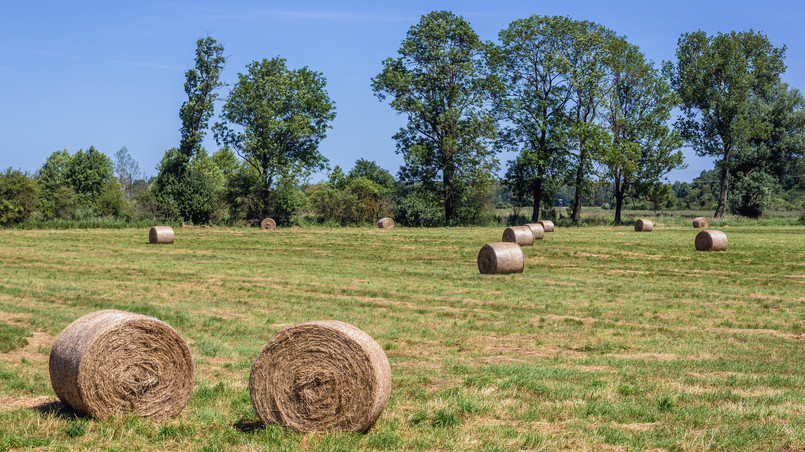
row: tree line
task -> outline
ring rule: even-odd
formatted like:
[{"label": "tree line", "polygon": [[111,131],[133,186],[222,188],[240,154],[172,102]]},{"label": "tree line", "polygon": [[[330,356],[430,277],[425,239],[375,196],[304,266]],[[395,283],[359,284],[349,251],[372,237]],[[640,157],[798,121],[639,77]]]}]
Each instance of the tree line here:
[{"label": "tree line", "polygon": [[[482,40],[462,17],[443,10],[424,15],[406,34],[396,55],[385,60],[370,85],[375,95],[407,120],[395,135],[396,151],[405,161],[395,177],[372,161],[359,159],[350,171],[330,166],[318,148],[337,113],[323,74],[306,67],[293,69],[280,57],[251,62],[225,97],[220,77],[225,67],[224,46],[209,35],[196,41],[195,67],[185,73],[186,100],[179,110],[181,125],[179,145],[166,151],[157,168],[157,175],[146,181],[125,147],[117,152],[115,162],[95,149],[54,152],[33,176],[10,169],[0,176],[0,222],[7,224],[31,218],[62,219],[105,217],[191,222],[195,224],[245,222],[269,216],[286,225],[304,215],[317,221],[352,225],[390,215],[403,224],[428,226],[489,223],[497,206],[532,207],[532,221],[563,215],[554,206],[560,193],[567,202],[569,222],[580,223],[582,206],[606,192],[617,225],[622,222],[623,201],[630,199],[662,208],[683,205],[693,208],[715,205],[714,217],[722,217],[726,211],[757,218],[769,207],[802,208],[804,193],[805,97],[782,81],[785,47],[774,47],[765,35],[754,31],[709,34],[699,31],[680,35],[675,59],[658,67],[626,38],[594,22],[536,15],[515,21],[499,33],[497,43]],[[687,143],[698,155],[716,157],[716,168],[688,186],[664,182],[669,171],[685,166],[680,148]],[[210,155],[201,143],[209,131],[220,148]],[[502,150],[513,153],[502,178],[497,178]],[[314,184],[306,182],[313,172],[329,170],[328,179]],[[223,102],[216,122],[211,125],[216,102]],[[682,112],[672,124],[673,112]]]}]

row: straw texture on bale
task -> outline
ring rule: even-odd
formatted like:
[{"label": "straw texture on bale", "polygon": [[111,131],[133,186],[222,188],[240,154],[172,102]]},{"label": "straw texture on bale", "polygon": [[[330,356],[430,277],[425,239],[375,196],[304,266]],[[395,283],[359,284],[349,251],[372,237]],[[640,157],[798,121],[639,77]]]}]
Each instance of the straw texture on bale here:
[{"label": "straw texture on bale", "polygon": [[530,227],[534,240],[540,240],[544,238],[545,231],[542,225],[538,223],[529,223],[524,226]]},{"label": "straw texture on bale", "polygon": [[698,233],[695,239],[695,245],[697,250],[702,251],[724,251],[727,247],[727,237],[723,232],[715,230],[705,230]]},{"label": "straw texture on bale", "polygon": [[388,217],[387,217],[380,219],[378,222],[378,228],[385,229],[389,229],[394,228],[395,224],[393,219]]},{"label": "straw texture on bale", "polygon": [[316,321],[299,324],[283,329],[272,337],[255,360],[250,374],[249,385],[252,404],[257,415],[266,424],[277,423],[298,432],[330,432],[334,431],[365,432],[371,428],[385,407],[389,397],[391,385],[390,365],[384,352],[374,339],[354,326],[339,321]]},{"label": "straw texture on bale", "polygon": [[168,226],[154,226],[150,228],[149,235],[149,242],[153,244],[170,244],[174,242],[174,232],[172,228]]},{"label": "straw texture on bale", "polygon": [[550,220],[541,220],[537,222],[537,223],[543,226],[544,232],[554,232],[555,227],[554,226],[553,222]]},{"label": "straw texture on bale", "polygon": [[524,269],[524,255],[520,246],[512,242],[497,242],[484,245],[479,252],[477,259],[478,267],[481,274],[499,274],[522,273]]},{"label": "straw texture on bale", "polygon": [[266,218],[261,221],[260,226],[263,230],[272,230],[276,228],[276,221],[271,218]]},{"label": "straw texture on bale", "polygon": [[531,228],[527,226],[514,226],[512,227],[507,227],[504,231],[502,237],[502,242],[511,242],[516,243],[521,246],[533,246],[535,238]]},{"label": "straw texture on bale", "polygon": [[702,217],[698,217],[693,219],[693,227],[696,228],[706,228],[709,226],[707,218]]},{"label": "straw texture on bale", "polygon": [[57,337],[50,352],[49,369],[51,384],[58,398],[77,412],[97,418],[128,413],[160,419],[177,416],[186,405],[191,395],[193,383],[193,364],[190,350],[181,336],[167,324],[155,318],[117,310],[102,310],[85,315],[68,325]]},{"label": "straw texture on bale", "polygon": [[639,219],[637,219],[634,226],[635,230],[635,231],[642,232],[649,232],[653,230],[653,222],[649,220]]}]

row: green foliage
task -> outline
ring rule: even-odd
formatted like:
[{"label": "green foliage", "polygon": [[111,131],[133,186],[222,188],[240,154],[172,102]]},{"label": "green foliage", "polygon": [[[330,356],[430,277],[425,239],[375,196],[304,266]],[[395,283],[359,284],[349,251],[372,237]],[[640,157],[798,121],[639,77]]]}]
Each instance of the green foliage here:
[{"label": "green foliage", "polygon": [[175,148],[170,148],[164,155],[158,166],[159,172],[149,190],[152,197],[155,209],[154,213],[156,217],[169,221],[183,220],[198,224],[207,223],[212,219],[217,207],[216,200],[216,191],[220,184],[219,175],[216,171],[217,167],[214,162],[204,152],[198,153],[188,162],[185,157]]},{"label": "green foliage", "polygon": [[129,155],[128,150],[124,145],[122,148],[115,153],[115,171],[118,181],[122,187],[123,193],[126,199],[131,199],[134,193],[134,183],[140,172],[140,168],[138,162]]},{"label": "green foliage", "polygon": [[756,171],[748,174],[739,173],[734,177],[729,194],[729,207],[731,212],[740,215],[746,216],[750,218],[759,218],[768,207],[773,196],[778,189],[778,180],[772,176],[762,171]]},{"label": "green foliage", "polygon": [[123,195],[123,190],[121,185],[116,178],[112,178],[107,181],[95,202],[96,211],[99,216],[119,217],[124,215],[126,204]]},{"label": "green foliage", "polygon": [[[335,107],[326,90],[326,80],[321,74],[306,67],[294,70],[288,69],[284,58],[276,57],[270,60],[255,61],[248,65],[246,74],[238,74],[238,81],[230,93],[220,116],[222,120],[214,126],[216,140],[234,149],[259,174],[258,200],[262,203],[263,217],[268,214],[279,218],[279,213],[270,210],[279,206],[292,207],[286,202],[273,199],[275,184],[279,179],[295,180],[313,171],[325,168],[326,159],[318,150],[318,145],[326,136],[326,132],[335,116]],[[240,126],[233,129],[230,125]]]},{"label": "green foliage", "polygon": [[328,181],[306,187],[306,191],[311,210],[323,222],[332,222],[344,225],[372,222],[391,213],[391,201],[388,189],[365,176],[360,176],[356,174],[375,174],[352,170],[348,176],[344,176],[343,172],[337,165],[331,173]]},{"label": "green foliage", "polygon": [[407,115],[408,123],[394,137],[397,142],[397,152],[403,154],[405,165],[400,171],[401,179],[407,182],[420,182],[424,190],[441,197],[446,222],[467,222],[466,212],[459,212],[463,190],[477,172],[492,173],[497,167],[497,161],[486,144],[496,136],[495,120],[483,101],[498,87],[486,61],[485,52],[487,47],[463,18],[446,11],[435,11],[421,17],[420,22],[410,28],[398,51],[400,57],[385,59],[381,73],[372,80],[372,89],[380,101],[390,98],[390,105],[396,112]]},{"label": "green foliage", "polygon": [[225,64],[224,47],[209,35],[197,40],[195,63],[195,68],[188,70],[185,74],[186,80],[184,87],[188,100],[182,104],[179,115],[182,122],[180,151],[188,160],[199,151],[204,134],[214,110],[214,101],[218,98],[214,91],[225,85],[218,80]]},{"label": "green foliage", "polygon": [[423,189],[421,184],[414,183],[403,185],[394,198],[394,218],[396,222],[406,226],[412,226],[433,227],[445,224],[444,214],[444,210],[441,204],[442,200],[432,193]]},{"label": "green foliage", "polygon": [[79,150],[64,163],[63,172],[64,183],[72,188],[79,197],[84,206],[91,206],[103,189],[108,180],[112,177],[113,171],[113,164],[110,158],[93,147],[90,147],[88,151]]},{"label": "green foliage", "polygon": [[37,206],[39,199],[39,187],[36,181],[20,171],[9,168],[4,172],[0,174],[0,224],[5,225],[23,222],[33,214]]},{"label": "green foliage", "polygon": [[356,161],[353,167],[347,175],[345,179],[350,180],[358,178],[365,178],[380,186],[383,190],[391,191],[395,185],[395,180],[392,174],[372,161],[361,158]]}]

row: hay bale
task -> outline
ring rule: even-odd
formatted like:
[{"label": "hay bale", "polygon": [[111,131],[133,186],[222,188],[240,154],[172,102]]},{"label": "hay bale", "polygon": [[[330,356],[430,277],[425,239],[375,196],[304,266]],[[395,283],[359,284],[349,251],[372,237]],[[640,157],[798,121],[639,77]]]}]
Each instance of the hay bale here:
[{"label": "hay bale", "polygon": [[653,224],[651,220],[638,219],[635,223],[634,227],[636,232],[651,232],[653,229]]},{"label": "hay bale", "polygon": [[527,226],[515,226],[513,227],[507,227],[504,231],[502,237],[502,242],[511,242],[516,243],[521,246],[533,246],[535,238],[531,228]]},{"label": "hay bale", "polygon": [[154,226],[150,228],[149,235],[149,242],[153,244],[170,244],[174,242],[174,232],[172,228],[168,226]]},{"label": "hay bale", "polygon": [[250,374],[249,385],[252,404],[257,415],[266,424],[277,423],[298,432],[330,432],[334,431],[365,432],[373,425],[385,407],[389,397],[391,384],[390,364],[381,347],[368,335],[354,326],[338,321],[316,321],[294,325],[280,331],[269,340],[255,361]]},{"label": "hay bale", "polygon": [[695,245],[697,250],[702,251],[724,251],[727,247],[727,237],[723,232],[715,230],[705,230],[698,233],[695,239]]},{"label": "hay bale", "polygon": [[537,223],[543,226],[544,232],[554,232],[555,228],[553,222],[550,220],[541,220],[537,222]]},{"label": "hay bale", "polygon": [[166,418],[178,415],[191,397],[193,382],[193,362],[189,348],[181,336],[166,323],[154,318],[117,310],[102,310],[85,315],[68,325],[57,337],[50,352],[49,369],[51,384],[58,398],[77,412],[99,418],[130,412],[145,417]]},{"label": "hay bale", "polygon": [[529,223],[524,226],[526,226],[530,228],[534,237],[534,240],[540,240],[544,238],[545,231],[542,225],[538,223]]},{"label": "hay bale", "polygon": [[385,229],[389,229],[394,228],[395,224],[393,219],[388,217],[387,217],[380,219],[378,222],[378,228]]},{"label": "hay bale", "polygon": [[706,228],[709,226],[707,218],[702,217],[698,217],[693,219],[693,227],[696,228]]},{"label": "hay bale", "polygon": [[276,228],[276,221],[271,218],[266,218],[261,221],[260,226],[263,230],[272,230]]},{"label": "hay bale", "polygon": [[480,273],[485,274],[499,274],[522,273],[524,269],[524,255],[520,246],[512,242],[497,242],[484,245],[479,252],[477,262]]}]

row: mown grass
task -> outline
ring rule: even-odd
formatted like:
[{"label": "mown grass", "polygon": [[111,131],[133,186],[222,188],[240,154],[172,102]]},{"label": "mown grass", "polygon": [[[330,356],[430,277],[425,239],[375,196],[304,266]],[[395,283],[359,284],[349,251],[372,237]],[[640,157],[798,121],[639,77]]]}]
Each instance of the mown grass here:
[{"label": "mown grass", "polygon": [[[378,229],[370,228],[243,229],[177,228],[175,245],[148,245],[147,229],[0,231],[0,337],[7,350],[0,353],[0,450],[36,448],[127,450],[602,450],[797,450],[805,445],[805,227],[722,224],[730,242],[726,253],[697,253],[692,245],[697,229],[655,217],[655,231],[636,234],[631,227],[561,228],[526,250],[526,271],[520,275],[480,276],[474,259],[482,244],[499,240],[503,228]],[[128,416],[99,420],[78,417],[57,403],[48,381],[47,358],[51,341],[72,319],[105,307],[153,315],[173,325],[191,344],[196,366],[196,385],[190,402],[179,418],[159,422]],[[266,341],[281,328],[298,322],[332,318],[356,325],[376,339],[390,357],[393,383],[391,398],[376,427],[367,434],[295,434],[280,427],[260,425],[251,407],[247,386],[250,366]]]}]

